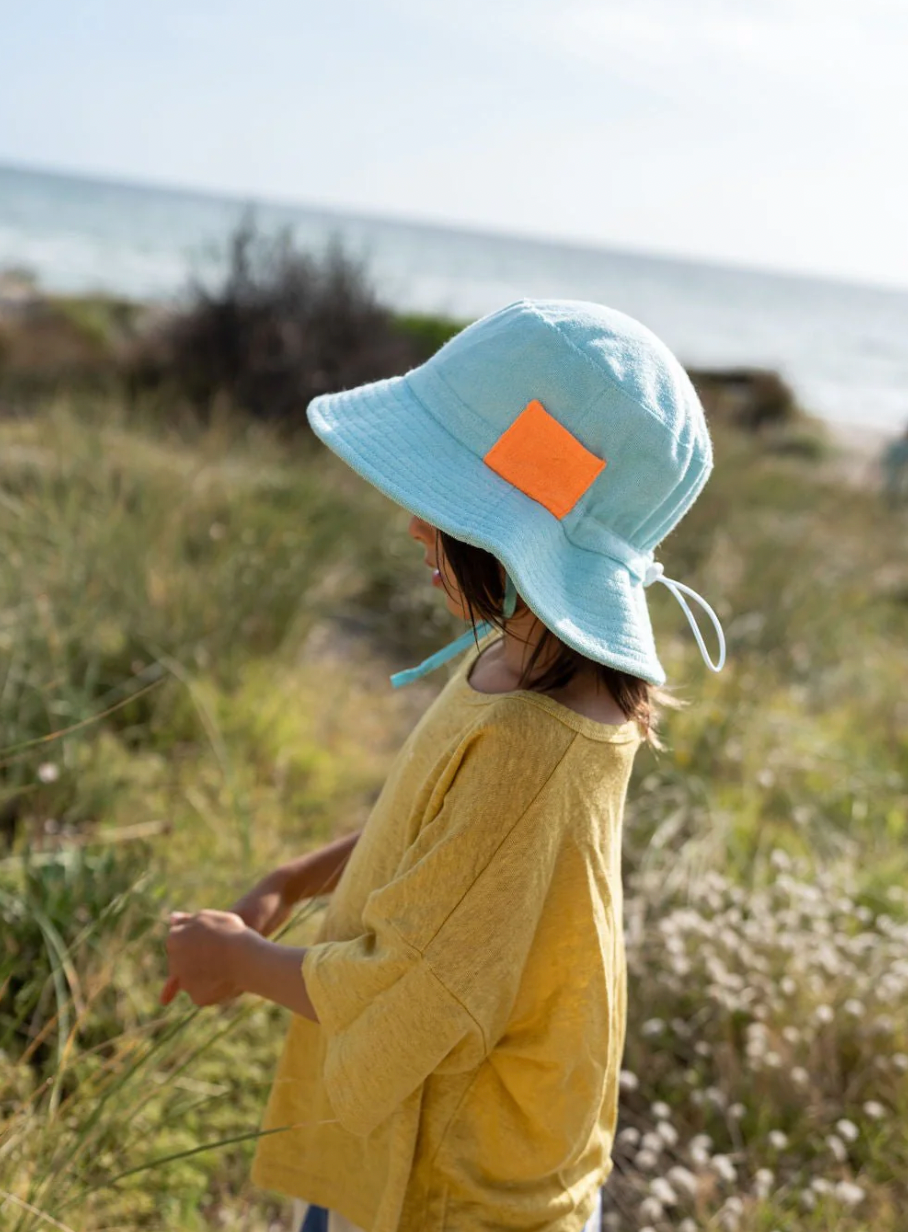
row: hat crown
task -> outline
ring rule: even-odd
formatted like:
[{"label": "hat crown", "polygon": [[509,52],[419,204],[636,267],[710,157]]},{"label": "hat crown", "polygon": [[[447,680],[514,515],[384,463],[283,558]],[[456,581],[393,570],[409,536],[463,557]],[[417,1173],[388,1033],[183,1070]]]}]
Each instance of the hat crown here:
[{"label": "hat crown", "polygon": [[[607,465],[563,519],[567,535],[596,550],[589,533],[598,527],[646,554],[679,522],[704,485],[713,466],[712,447],[702,405],[682,365],[660,339],[634,318],[598,304],[583,301],[523,299],[470,325],[407,378],[426,407],[445,405],[447,428],[461,444],[484,457],[532,401],[536,401],[590,453]],[[490,473],[490,482],[504,482]]]}]

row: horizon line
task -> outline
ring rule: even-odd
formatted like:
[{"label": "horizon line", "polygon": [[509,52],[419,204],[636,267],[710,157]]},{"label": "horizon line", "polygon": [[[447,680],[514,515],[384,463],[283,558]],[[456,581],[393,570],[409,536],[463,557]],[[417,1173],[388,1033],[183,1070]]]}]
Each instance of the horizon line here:
[{"label": "horizon line", "polygon": [[248,209],[258,206],[290,209],[337,216],[351,221],[381,224],[529,244],[547,248],[557,248],[687,266],[698,266],[724,272],[741,273],[777,279],[821,283],[898,295],[908,293],[908,284],[879,281],[848,275],[748,263],[658,249],[643,249],[607,241],[532,232],[510,231],[487,224],[390,214],[379,211],[279,196],[265,196],[161,180],[124,178],[118,173],[10,160],[0,154],[0,170],[46,178],[67,179],[140,192],[157,192],[165,195],[243,205]]}]

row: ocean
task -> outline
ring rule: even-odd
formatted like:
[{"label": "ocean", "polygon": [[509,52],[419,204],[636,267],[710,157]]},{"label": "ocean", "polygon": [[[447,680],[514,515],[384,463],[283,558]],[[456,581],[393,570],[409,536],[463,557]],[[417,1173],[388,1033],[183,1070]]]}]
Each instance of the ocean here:
[{"label": "ocean", "polygon": [[893,433],[908,427],[908,292],[657,256],[335,212],[322,209],[243,200],[0,166],[0,271],[14,266],[32,271],[46,290],[69,292],[102,290],[136,298],[172,299],[185,290],[189,277],[216,278],[226,238],[249,206],[263,231],[290,228],[299,246],[320,250],[334,237],[366,264],[378,294],[393,307],[471,319],[522,296],[590,299],[614,306],[646,323],[689,366],[753,365],[779,369],[809,411],[829,420]]}]

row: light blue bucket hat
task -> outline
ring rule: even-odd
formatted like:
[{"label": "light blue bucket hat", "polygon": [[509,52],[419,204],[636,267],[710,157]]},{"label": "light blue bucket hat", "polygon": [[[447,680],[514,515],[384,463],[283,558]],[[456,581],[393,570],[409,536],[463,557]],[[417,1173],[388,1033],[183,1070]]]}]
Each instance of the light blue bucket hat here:
[{"label": "light blue bucket hat", "polygon": [[[659,339],[635,319],[607,307],[583,301],[523,299],[475,322],[446,343],[430,360],[406,374],[312,400],[306,412],[314,433],[352,468],[401,506],[457,539],[489,551],[506,570],[505,618],[513,614],[517,591],[539,620],[567,645],[591,659],[661,686],[667,678],[657,655],[645,592],[657,580],[667,586],[684,609],[706,664],[716,672],[725,664],[725,639],[713,609],[692,589],[666,577],[653,552],[697,499],[713,467],[712,446],[701,402],[681,364]],[[446,661],[474,640],[472,630],[414,669],[391,677],[395,685],[407,684]],[[714,623],[720,646],[719,662],[713,664],[682,591],[698,601]],[[483,621],[476,636],[493,628]]]}]

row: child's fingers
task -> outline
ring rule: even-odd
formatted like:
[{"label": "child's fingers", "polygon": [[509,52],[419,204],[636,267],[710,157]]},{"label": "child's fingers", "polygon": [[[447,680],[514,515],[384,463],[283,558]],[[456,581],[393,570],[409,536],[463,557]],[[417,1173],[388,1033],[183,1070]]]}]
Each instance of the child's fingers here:
[{"label": "child's fingers", "polygon": [[169,1005],[180,990],[179,978],[175,976],[169,976],[160,995],[160,1003],[164,1006]]},{"label": "child's fingers", "polygon": [[178,911],[172,911],[169,915],[169,922],[172,924],[181,922],[191,918],[191,913],[189,913]]}]

